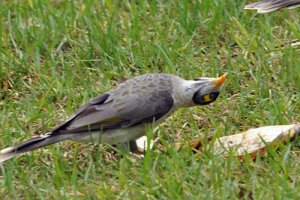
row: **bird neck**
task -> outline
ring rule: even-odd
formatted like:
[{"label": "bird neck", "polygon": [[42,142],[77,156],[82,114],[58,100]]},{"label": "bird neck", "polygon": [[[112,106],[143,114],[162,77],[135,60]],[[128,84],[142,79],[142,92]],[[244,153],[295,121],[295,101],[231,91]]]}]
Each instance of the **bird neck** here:
[{"label": "bird neck", "polygon": [[173,92],[175,101],[175,106],[179,108],[180,107],[190,107],[195,105],[195,104],[192,100],[193,96],[197,89],[194,86],[196,82],[197,81],[189,80],[183,80],[182,82],[177,84],[174,88],[176,91]]}]

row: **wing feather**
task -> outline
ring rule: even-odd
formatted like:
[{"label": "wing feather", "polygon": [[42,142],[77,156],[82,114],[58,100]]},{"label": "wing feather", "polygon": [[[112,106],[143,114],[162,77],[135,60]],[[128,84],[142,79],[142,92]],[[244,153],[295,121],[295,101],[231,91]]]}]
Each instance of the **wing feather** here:
[{"label": "wing feather", "polygon": [[[141,99],[129,99],[125,98],[120,101],[113,101],[107,104],[101,105],[97,105],[98,109],[95,109],[96,105],[87,108],[72,121],[66,129],[61,131],[62,133],[97,131],[101,130],[105,130],[117,128],[125,128],[141,124],[147,123],[151,123],[159,119],[169,112],[172,108],[174,104],[173,98],[169,93],[165,93],[160,95],[154,95],[158,99],[154,100],[150,98],[153,102],[148,102],[145,98]],[[114,103],[119,106],[114,106]],[[153,96],[151,93],[150,96]],[[101,107],[102,109],[98,108]]]},{"label": "wing feather", "polygon": [[[170,92],[171,89],[169,77],[164,76],[158,81],[149,81],[138,84],[135,83],[136,79],[131,79],[131,82],[125,82],[115,89],[105,94],[99,96],[84,105],[80,108],[65,122],[61,125],[55,128],[50,134],[67,133],[74,133],[94,131],[104,130],[118,128],[124,128],[137,125],[139,124],[150,123],[159,119],[171,111],[174,105],[174,100]],[[143,89],[151,86],[151,89]],[[134,84],[135,88],[131,88]]]},{"label": "wing feather", "polygon": [[300,6],[300,0],[265,0],[257,2],[245,6],[245,9],[257,9],[259,13],[265,13],[277,10],[284,8],[294,8]]},{"label": "wing feather", "polygon": [[70,117],[64,122],[56,127],[50,132],[47,134],[54,134],[58,133],[62,130],[63,130],[77,117],[84,111],[90,107],[97,104],[102,104],[106,101],[107,101],[110,95],[106,93],[107,94],[103,94],[99,96],[98,96],[85,104],[75,111],[73,115]]}]

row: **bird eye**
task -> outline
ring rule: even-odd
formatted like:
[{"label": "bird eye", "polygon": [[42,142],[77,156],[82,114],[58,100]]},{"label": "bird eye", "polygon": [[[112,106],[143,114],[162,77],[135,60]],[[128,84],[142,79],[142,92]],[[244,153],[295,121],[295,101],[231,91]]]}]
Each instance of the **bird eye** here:
[{"label": "bird eye", "polygon": [[203,96],[203,98],[204,102],[208,102],[212,101],[211,94],[207,94]]},{"label": "bird eye", "polygon": [[208,94],[202,95],[200,94],[202,93],[198,92],[194,95],[193,100],[196,104],[201,105],[206,105],[214,101],[218,98],[219,94],[219,92],[217,91],[215,91]]}]

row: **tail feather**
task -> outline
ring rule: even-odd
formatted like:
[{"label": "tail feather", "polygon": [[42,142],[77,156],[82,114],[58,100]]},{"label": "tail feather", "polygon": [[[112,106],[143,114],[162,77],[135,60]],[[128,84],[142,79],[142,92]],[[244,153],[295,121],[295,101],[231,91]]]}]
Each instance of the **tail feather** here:
[{"label": "tail feather", "polygon": [[270,12],[284,8],[292,8],[300,6],[300,0],[265,0],[257,2],[245,6],[245,9],[256,9],[258,13],[265,13]]},{"label": "tail feather", "polygon": [[31,139],[20,144],[19,145],[6,148],[0,151],[0,163],[1,163],[17,155],[20,155],[32,150],[46,146],[52,144],[65,140],[69,138],[69,135],[47,135],[46,133],[46,135],[39,137]]}]

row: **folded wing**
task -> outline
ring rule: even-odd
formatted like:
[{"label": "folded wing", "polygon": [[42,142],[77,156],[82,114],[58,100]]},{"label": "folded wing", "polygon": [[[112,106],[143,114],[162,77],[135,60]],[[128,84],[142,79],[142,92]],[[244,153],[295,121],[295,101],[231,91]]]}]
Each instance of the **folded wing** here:
[{"label": "folded wing", "polygon": [[284,8],[292,8],[300,6],[300,0],[265,0],[257,2],[245,6],[245,9],[256,9],[258,13],[265,13],[270,12]]},{"label": "folded wing", "polygon": [[105,94],[97,97],[80,108],[64,123],[53,130],[50,134],[78,133],[83,132],[98,131],[119,128],[125,128],[146,123],[151,123],[161,118],[171,110],[174,104],[173,98],[169,92],[165,91],[152,91],[145,94],[140,94],[136,93],[131,95],[123,96],[116,94]]}]

